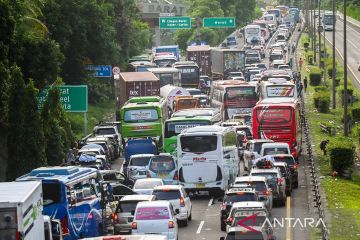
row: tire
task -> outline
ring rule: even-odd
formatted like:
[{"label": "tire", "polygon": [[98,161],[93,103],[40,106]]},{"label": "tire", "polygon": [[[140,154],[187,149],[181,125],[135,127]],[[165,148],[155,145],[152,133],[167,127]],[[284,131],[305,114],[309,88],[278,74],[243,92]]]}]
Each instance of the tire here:
[{"label": "tire", "polygon": [[226,231],[226,226],[225,222],[221,221],[221,231]]},{"label": "tire", "polygon": [[188,226],[188,218],[186,218],[186,219],[181,221],[181,225],[185,227],[186,226]]},{"label": "tire", "polygon": [[190,214],[188,218],[188,221],[192,221],[192,212],[191,214],[192,210],[191,209]]}]

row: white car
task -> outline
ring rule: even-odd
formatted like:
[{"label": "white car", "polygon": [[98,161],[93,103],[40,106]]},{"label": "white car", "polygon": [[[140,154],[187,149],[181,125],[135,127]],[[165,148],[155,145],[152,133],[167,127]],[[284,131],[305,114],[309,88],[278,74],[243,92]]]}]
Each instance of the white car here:
[{"label": "white car", "polygon": [[261,147],[260,156],[262,157],[266,155],[285,154],[291,154],[289,146],[287,143],[275,142],[273,143],[264,143]]},{"label": "white car", "polygon": [[131,225],[132,227],[132,234],[156,234],[163,235],[167,236],[168,240],[178,240],[178,227],[176,219],[176,214],[172,205],[169,201],[165,201],[159,200],[161,201],[139,202],[135,211],[134,219]]},{"label": "white car", "polygon": [[185,191],[183,186],[179,185],[162,185],[164,186],[159,186],[155,187],[152,194],[155,195],[157,200],[166,200],[170,201],[175,210],[179,209],[179,213],[176,217],[179,224],[186,226],[188,225],[188,221],[191,221],[192,216],[191,212],[192,210],[192,206],[191,201],[189,197]]},{"label": "white car", "polygon": [[152,154],[135,154],[131,156],[126,170],[128,178],[129,178],[135,181],[138,179],[142,179],[147,178],[147,175],[148,165],[150,161],[151,157],[155,156]]},{"label": "white car", "polygon": [[245,149],[243,154],[244,164],[245,169],[250,170],[252,166],[252,161],[256,159],[261,157],[260,154],[261,149],[263,144],[266,143],[272,143],[273,141],[269,139],[256,139],[254,140],[249,140],[246,144]]},{"label": "white car", "polygon": [[150,195],[155,187],[165,185],[163,179],[157,178],[148,178],[144,179],[140,179],[136,180],[135,185],[134,183],[133,191],[137,193],[137,194],[141,194]]}]

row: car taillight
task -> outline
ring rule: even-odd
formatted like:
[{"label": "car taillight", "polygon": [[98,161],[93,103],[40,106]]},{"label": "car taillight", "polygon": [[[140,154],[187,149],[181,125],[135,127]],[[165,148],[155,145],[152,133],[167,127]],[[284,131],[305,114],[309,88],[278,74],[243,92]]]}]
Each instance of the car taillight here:
[{"label": "car taillight", "polygon": [[300,164],[296,163],[294,165],[294,170],[297,171],[298,169],[298,165]]},{"label": "car taillight", "polygon": [[178,173],[177,171],[174,175],[173,180],[179,180]]},{"label": "car taillight", "polygon": [[180,205],[181,207],[185,207],[185,202],[183,197],[181,197],[180,200]]},{"label": "car taillight", "polygon": [[283,182],[282,178],[279,178],[277,179],[279,186],[282,186],[282,180]]},{"label": "car taillight", "polygon": [[229,218],[225,221],[229,224],[231,224],[233,222],[233,218],[231,217]]},{"label": "car taillight", "polygon": [[116,213],[114,213],[113,218],[114,221],[118,221],[118,214]]},{"label": "car taillight", "polygon": [[168,228],[170,229],[175,227],[175,225],[174,221],[169,221],[168,224]]},{"label": "car taillight", "polygon": [[61,226],[63,234],[65,235],[69,234],[68,223],[68,221],[67,216],[63,216],[65,217],[61,220]]},{"label": "car taillight", "polygon": [[260,194],[265,195],[270,195],[270,192],[268,191],[264,191]]},{"label": "car taillight", "polygon": [[131,225],[132,230],[133,229],[137,229],[137,223],[136,222],[132,222]]}]

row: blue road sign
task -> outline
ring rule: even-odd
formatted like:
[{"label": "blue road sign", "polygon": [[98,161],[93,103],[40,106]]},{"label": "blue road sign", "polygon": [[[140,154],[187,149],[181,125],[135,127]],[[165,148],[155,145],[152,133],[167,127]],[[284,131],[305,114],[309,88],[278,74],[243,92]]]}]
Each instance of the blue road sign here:
[{"label": "blue road sign", "polygon": [[102,77],[108,77],[108,78],[112,77],[112,66],[110,65],[97,65],[99,66],[93,65],[87,65],[86,68],[86,70],[93,72],[93,76],[101,78]]}]

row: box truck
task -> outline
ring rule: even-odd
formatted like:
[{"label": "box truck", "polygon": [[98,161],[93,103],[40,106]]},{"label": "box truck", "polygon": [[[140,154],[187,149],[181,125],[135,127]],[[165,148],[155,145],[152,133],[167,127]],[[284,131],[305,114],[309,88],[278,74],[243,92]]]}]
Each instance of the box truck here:
[{"label": "box truck", "polygon": [[237,72],[242,71],[244,70],[245,62],[245,52],[241,50],[234,48],[212,48],[211,51],[211,57],[212,67],[211,65],[212,76],[213,80],[226,79],[229,75],[230,72]]}]

